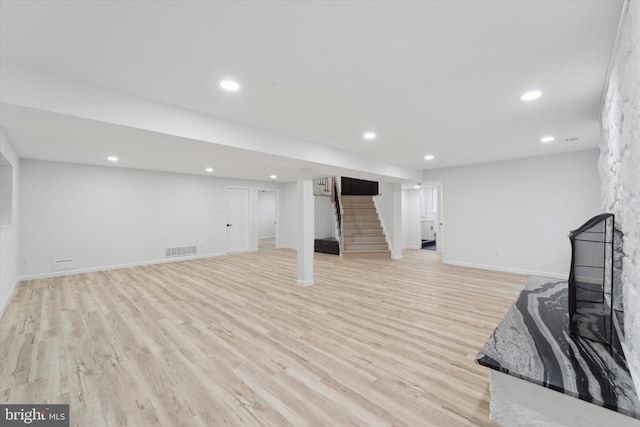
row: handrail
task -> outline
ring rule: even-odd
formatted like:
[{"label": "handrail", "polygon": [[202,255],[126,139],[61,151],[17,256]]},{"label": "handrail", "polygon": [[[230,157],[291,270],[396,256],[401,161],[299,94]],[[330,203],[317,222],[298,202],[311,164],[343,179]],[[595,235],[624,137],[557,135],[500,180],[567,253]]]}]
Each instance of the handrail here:
[{"label": "handrail", "polygon": [[341,209],[337,184],[337,181],[334,176],[332,179],[333,183],[332,192],[332,199],[335,204],[336,208],[336,213],[338,226],[339,238],[342,234],[341,223]]},{"label": "handrail", "polygon": [[318,179],[318,185],[323,188],[324,193],[325,192],[330,191],[329,177],[322,177]]}]

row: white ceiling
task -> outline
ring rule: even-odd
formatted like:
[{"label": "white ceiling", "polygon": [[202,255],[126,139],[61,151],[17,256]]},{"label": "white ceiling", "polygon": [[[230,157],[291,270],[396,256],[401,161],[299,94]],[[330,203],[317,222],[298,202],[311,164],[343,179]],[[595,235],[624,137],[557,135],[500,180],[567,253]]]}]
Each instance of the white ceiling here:
[{"label": "white ceiling", "polygon": [[[485,1],[164,1],[0,1],[0,6],[0,64],[15,64],[71,78],[221,118],[413,168],[423,169],[588,149],[597,147],[599,105],[623,0]],[[113,140],[130,138],[141,148],[131,150],[130,167],[200,173],[201,168],[188,159],[200,159],[201,142],[152,135],[138,136],[133,129],[104,130],[104,135],[89,144],[74,139],[73,130],[82,120],[51,116],[46,118],[30,113],[20,119],[18,114],[3,114],[2,124],[19,153],[26,157],[86,163],[112,149]],[[245,158],[247,164],[233,169],[236,174],[268,162],[265,171],[281,167],[293,170],[301,164],[272,156],[255,157],[237,152],[233,159]],[[182,163],[148,159],[144,139],[162,138],[164,150],[185,152]],[[237,94],[224,93],[216,86],[221,78],[236,78],[243,86]],[[545,92],[541,99],[526,104],[519,100],[520,93],[535,88]],[[43,124],[55,119],[62,120],[52,136]],[[379,138],[367,143],[361,137],[364,130],[374,130]],[[212,156],[233,156],[221,147],[209,147]],[[538,140],[547,133],[557,136],[555,143],[543,145]],[[436,160],[427,163],[424,154],[435,154]]]}]

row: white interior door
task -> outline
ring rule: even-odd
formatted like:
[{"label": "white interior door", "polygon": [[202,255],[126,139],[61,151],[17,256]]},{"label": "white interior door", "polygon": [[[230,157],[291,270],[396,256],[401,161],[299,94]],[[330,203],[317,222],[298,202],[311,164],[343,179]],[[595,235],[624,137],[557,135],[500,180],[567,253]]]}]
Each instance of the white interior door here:
[{"label": "white interior door", "polygon": [[227,253],[244,252],[248,251],[250,239],[249,232],[249,189],[235,188],[227,188]]}]

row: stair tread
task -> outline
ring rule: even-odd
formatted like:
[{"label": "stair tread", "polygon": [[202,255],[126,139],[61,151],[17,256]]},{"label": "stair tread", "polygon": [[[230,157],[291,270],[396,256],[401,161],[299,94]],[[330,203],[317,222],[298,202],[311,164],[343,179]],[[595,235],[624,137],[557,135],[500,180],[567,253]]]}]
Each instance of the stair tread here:
[{"label": "stair tread", "polygon": [[369,242],[345,242],[344,244],[347,246],[353,246],[357,247],[357,246],[376,245],[387,245],[387,243],[385,242],[378,242],[373,241]]},{"label": "stair tread", "polygon": [[377,249],[375,250],[364,250],[350,251],[344,250],[341,252],[346,253],[380,253],[391,252],[387,249]]},{"label": "stair tread", "polygon": [[[350,233],[345,233],[344,236],[352,237],[353,236],[359,236],[370,235],[374,235],[372,234],[366,234]],[[381,232],[377,234],[380,235],[383,233]]]}]

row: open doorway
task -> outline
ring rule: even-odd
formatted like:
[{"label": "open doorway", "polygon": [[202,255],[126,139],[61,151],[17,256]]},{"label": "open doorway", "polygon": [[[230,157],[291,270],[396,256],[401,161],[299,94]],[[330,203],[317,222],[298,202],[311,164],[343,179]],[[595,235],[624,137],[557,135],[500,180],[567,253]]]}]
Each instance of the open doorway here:
[{"label": "open doorway", "polygon": [[438,249],[438,203],[438,187],[424,187],[420,189],[420,199],[421,245],[422,249],[437,251]]},{"label": "open doorway", "polygon": [[258,250],[268,250],[278,248],[277,239],[277,191],[260,189],[258,192]]}]

